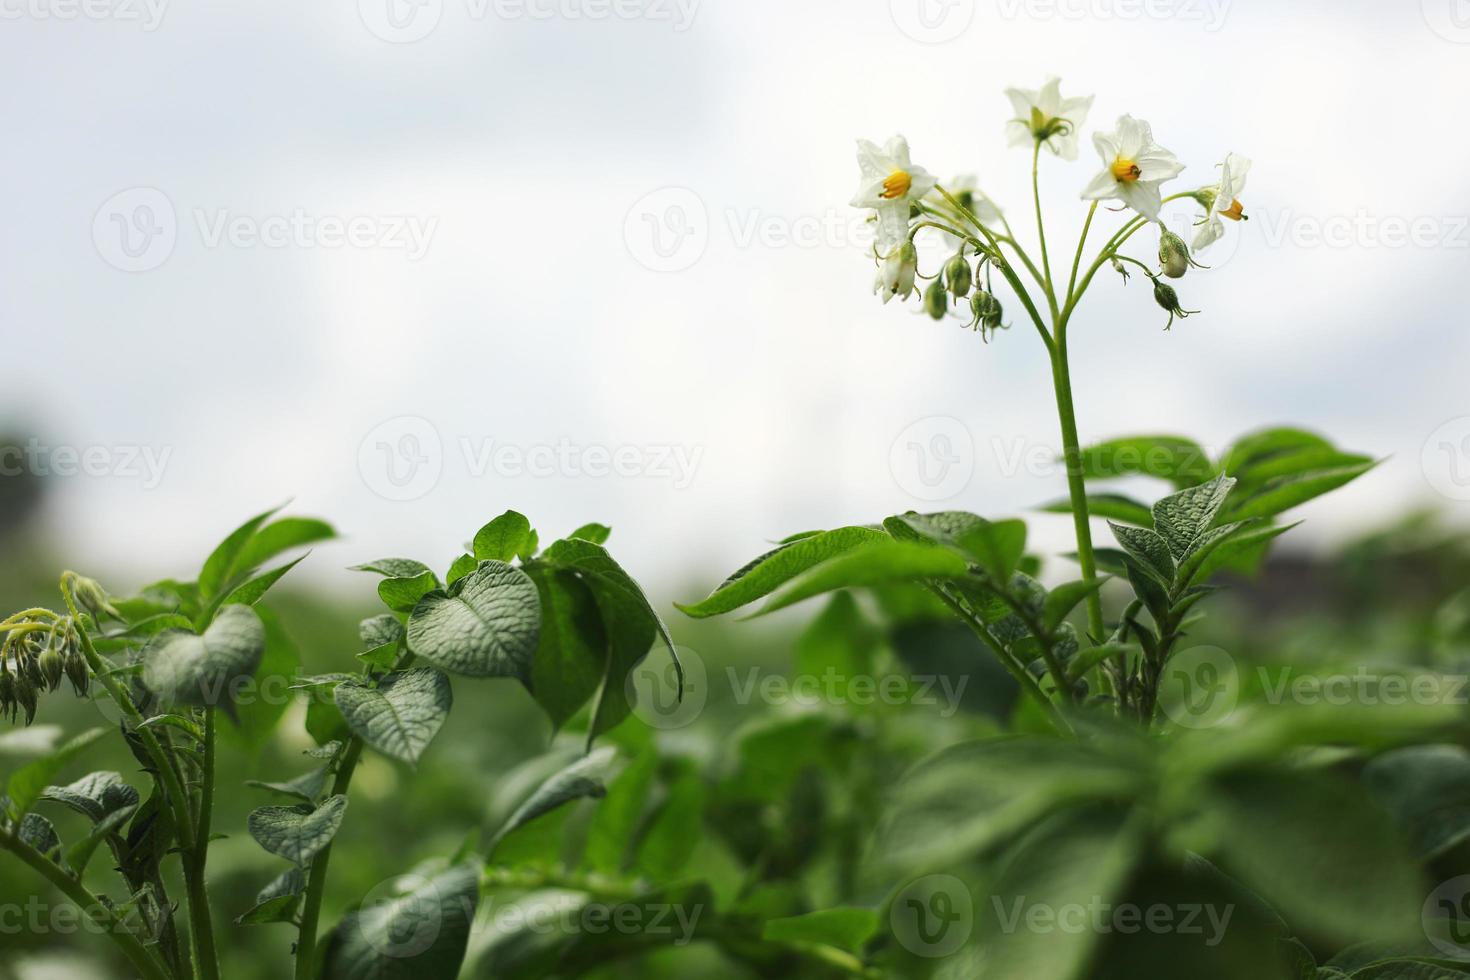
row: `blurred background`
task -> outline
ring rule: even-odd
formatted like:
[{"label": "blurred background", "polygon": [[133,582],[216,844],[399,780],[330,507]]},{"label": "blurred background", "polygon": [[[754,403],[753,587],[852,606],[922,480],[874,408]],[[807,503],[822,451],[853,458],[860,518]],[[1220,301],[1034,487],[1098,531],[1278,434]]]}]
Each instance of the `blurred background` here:
[{"label": "blurred background", "polygon": [[[1208,0],[334,0],[330,3],[0,0],[0,99],[6,136],[0,315],[8,364],[0,400],[0,606],[53,603],[55,575],[71,566],[124,595],[161,576],[192,577],[212,545],[249,515],[285,501],[338,527],[272,602],[307,670],[349,669],[358,618],[379,611],[372,581],[346,566],[398,554],[443,566],[480,524],[509,507],[530,515],[546,542],[590,520],[613,525],[612,550],[662,609],[698,596],[773,538],[919,508],[1028,516],[1038,551],[1066,550],[1070,519],[1031,512],[1066,493],[1045,354],[1024,322],[992,341],[873,298],[868,230],[847,203],[857,179],[852,140],[905,134],[920,165],[942,176],[975,174],[1029,240],[1029,159],[1005,146],[1006,89],[1062,75],[1066,94],[1097,94],[1078,162],[1042,161],[1053,254],[1070,255],[1086,211],[1077,194],[1097,167],[1086,135],[1132,112],[1189,166],[1174,191],[1210,183],[1229,150],[1256,160],[1245,200],[1249,214],[1179,287],[1194,316],[1168,331],[1144,284],[1101,274],[1073,328],[1074,379],[1083,442],[1142,432],[1185,433],[1217,453],[1250,429],[1292,423],[1386,462],[1345,490],[1305,508],[1281,558],[1230,600],[1275,613],[1273,629],[1205,639],[1260,659],[1461,656],[1470,606],[1451,597],[1470,569],[1461,539],[1470,493],[1469,343],[1461,307],[1470,246],[1470,137],[1458,122],[1470,65],[1470,2]],[[531,776],[506,776],[547,748],[551,731],[522,690],[487,685],[482,710],[457,712],[409,794],[404,771],[373,758],[355,785],[379,819],[348,821],[328,918],[415,859],[452,850],[470,828],[492,824]],[[735,632],[670,617],[676,635],[710,664],[786,665],[800,616]],[[265,798],[238,783],[279,776],[309,743],[293,715],[269,745],[234,745],[219,825],[237,828]],[[252,843],[238,832],[212,867],[221,887],[247,898],[269,878]],[[287,939],[232,931],[238,977],[276,976]],[[735,721],[712,686],[714,710],[684,741],[712,752]],[[92,706],[58,704],[45,720],[69,731],[95,723]],[[25,977],[86,975],[65,957]],[[376,852],[383,834],[412,843],[408,855]],[[42,936],[27,945],[54,953],[70,944]],[[1105,214],[1094,248],[1123,218]],[[7,867],[0,885],[33,888]]]},{"label": "blurred background", "polygon": [[[331,3],[5,0],[0,38],[7,216],[0,246],[8,286],[0,295],[8,363],[0,419],[25,456],[6,456],[7,469],[44,476],[41,506],[11,516],[99,575],[124,566],[136,584],[177,569],[245,516],[285,500],[334,520],[345,537],[301,569],[326,588],[356,587],[342,566],[433,542],[446,551],[491,515],[513,506],[555,534],[595,519],[618,527],[621,558],[667,602],[680,576],[722,574],[764,539],[921,506],[1013,515],[1063,494],[1051,393],[1039,342],[1018,328],[985,347],[974,334],[876,303],[862,217],[846,205],[857,180],[852,140],[906,134],[918,163],[943,176],[973,172],[1028,236],[1028,154],[1005,147],[1006,89],[1062,75],[1066,93],[1097,94],[1088,132],[1133,112],[1189,166],[1175,190],[1209,183],[1228,150],[1255,159],[1242,223],[1180,287],[1187,307],[1205,311],[1167,334],[1145,287],[1100,275],[1072,334],[1083,442],[1152,429],[1187,433],[1214,450],[1253,427],[1292,422],[1388,462],[1349,491],[1310,508],[1298,544],[1327,542],[1420,503],[1457,507],[1470,492],[1462,281],[1470,257],[1469,136],[1457,122],[1470,49],[1470,6],[1461,0],[1266,3],[1262,0],[740,0],[335,0]],[[1044,196],[1057,252],[1069,254],[1085,210],[1077,196],[1098,163],[1085,132],[1081,160],[1044,160]],[[910,443],[957,462],[941,487],[924,484]],[[1067,518],[1044,518],[1039,540],[1065,544]]]}]

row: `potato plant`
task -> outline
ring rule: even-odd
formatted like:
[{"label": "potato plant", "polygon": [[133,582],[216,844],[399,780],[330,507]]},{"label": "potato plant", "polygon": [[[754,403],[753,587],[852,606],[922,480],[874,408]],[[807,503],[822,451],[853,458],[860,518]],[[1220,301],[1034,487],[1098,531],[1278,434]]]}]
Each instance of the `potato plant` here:
[{"label": "potato plant", "polygon": [[[1215,455],[1185,436],[1145,435],[1081,445],[1067,339],[1100,272],[1143,276],[1170,329],[1191,316],[1173,283],[1205,269],[1205,252],[1247,214],[1240,200],[1251,162],[1230,153],[1210,183],[1164,196],[1184,167],[1131,115],[1092,139],[1103,166],[1082,191],[1086,222],[1069,266],[1053,261],[1039,193],[1042,153],[1073,160],[1092,99],[1064,98],[1057,82],[1012,93],[1011,141],[1031,151],[1035,248],[972,179],[943,184],[912,161],[906,140],[859,144],[858,206],[872,213],[877,293],[996,339],[1017,305],[1047,352],[1069,494],[1038,509],[1071,517],[1076,547],[1046,576],[1021,518],[913,511],[781,539],[699,599],[679,604],[678,633],[743,610],[767,615],[820,598],[820,609],[783,643],[795,678],[822,680],[814,696],[777,698],[758,670],[740,681],[745,625],[723,631],[736,648],[724,692],[700,656],[678,645],[659,608],[609,551],[610,528],[590,523],[546,544],[525,516],[511,510],[483,525],[458,552],[434,559],[380,558],[357,566],[379,603],[321,673],[292,674],[292,700],[244,697],[251,684],[291,671],[277,641],[272,589],[333,526],[267,511],[232,531],[189,580],[161,580],[126,596],[66,571],[54,606],[22,609],[0,622],[0,715],[27,727],[64,693],[95,701],[112,724],[79,733],[5,776],[0,848],[89,917],[116,975],[159,980],[216,980],[238,974],[226,949],[256,948],[269,974],[298,980],[706,976],[961,980],[1168,977],[1280,980],[1451,980],[1470,971],[1470,759],[1462,700],[1389,697],[1391,680],[1444,680],[1455,662],[1402,666],[1345,701],[1281,700],[1288,685],[1248,684],[1227,652],[1195,644],[1198,635],[1264,636],[1248,613],[1211,634],[1217,592],[1261,568],[1297,508],[1370,472],[1376,460],[1294,427],[1256,431]],[[497,772],[497,803],[484,823],[444,828],[455,841],[334,913],[343,827],[376,827],[394,804],[361,791],[370,758],[402,775],[409,796],[425,764],[453,748],[465,785],[477,765]],[[552,733],[539,754],[506,767],[489,745],[444,745],[451,710],[479,712],[490,684],[522,691]],[[277,738],[288,727],[308,747],[297,766],[248,787],[262,798],[241,826],[220,825],[215,803],[233,777],[219,761],[222,732]],[[252,838],[252,896],[216,887],[220,840]],[[138,770],[74,775],[104,738],[125,745]],[[1195,209],[1194,242],[1166,231],[1159,218],[1168,204]],[[1127,213],[1094,254],[1087,248],[1108,200]],[[1464,599],[1440,613],[1437,637],[1456,637]],[[1128,252],[1144,230],[1158,233],[1156,264]],[[65,840],[51,816],[69,809],[88,829]],[[381,833],[378,858],[395,861],[411,844]],[[1107,519],[1116,548],[1093,543],[1094,520]],[[945,256],[927,272],[919,254],[933,240]]]}]

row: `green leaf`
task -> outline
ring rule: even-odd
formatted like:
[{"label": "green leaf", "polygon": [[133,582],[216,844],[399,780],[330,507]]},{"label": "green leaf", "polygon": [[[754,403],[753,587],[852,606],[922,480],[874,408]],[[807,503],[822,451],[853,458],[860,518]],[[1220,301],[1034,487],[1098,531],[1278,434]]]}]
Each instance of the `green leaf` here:
[{"label": "green leaf", "polygon": [[308,804],[314,804],[325,788],[331,772],[330,766],[321,766],[293,779],[282,782],[270,782],[255,780],[248,780],[246,785],[296,799]]},{"label": "green leaf", "polygon": [[404,625],[392,614],[381,614],[362,620],[359,624],[359,638],[369,650],[387,645],[396,645],[405,635]]},{"label": "green leaf", "polygon": [[608,783],[606,794],[596,809],[589,826],[583,860],[590,869],[612,875],[620,874],[627,868],[630,852],[646,808],[660,762],[657,751],[651,748],[643,752]]},{"label": "green leaf", "polygon": [[639,873],[655,881],[668,881],[684,873],[705,834],[704,825],[705,788],[702,779],[696,773],[684,772],[670,784],[662,805],[651,820],[646,832],[638,843],[635,866]]},{"label": "green leaf", "polygon": [[94,772],[67,786],[46,788],[42,793],[41,799],[60,803],[85,816],[96,825],[118,811],[135,809],[141,800],[137,790],[127,784],[118,772]]},{"label": "green leaf", "polygon": [[312,518],[286,517],[261,527],[248,541],[235,562],[236,574],[245,574],[287,551],[336,538],[336,530],[324,521]]},{"label": "green leaf", "polygon": [[1470,751],[1455,745],[1422,745],[1391,751],[1374,759],[1363,769],[1362,778],[1371,795],[1388,811],[1413,842],[1416,854],[1422,860],[1434,859],[1470,838]]},{"label": "green leaf", "polygon": [[585,540],[598,545],[605,545],[611,534],[611,528],[605,525],[597,523],[590,523],[582,526],[572,532],[568,537]]},{"label": "green leaf", "polygon": [[508,818],[489,844],[487,858],[493,857],[496,848],[513,832],[570,801],[583,798],[604,796],[608,781],[616,774],[618,763],[616,750],[604,745],[555,773],[538,787]]},{"label": "green leaf", "polygon": [[1251,521],[1229,523],[1209,530],[1197,540],[1189,555],[1180,562],[1175,578],[1180,584],[1192,581],[1198,571],[1214,551],[1248,528],[1255,526],[1257,522]]},{"label": "green leaf", "polygon": [[106,729],[94,728],[80,734],[49,754],[31,762],[12,773],[7,782],[7,791],[12,819],[17,821],[26,814],[64,767],[106,733]]},{"label": "green leaf", "polygon": [[453,561],[445,577],[445,585],[452,585],[478,568],[478,562],[473,555],[462,554]]},{"label": "green leaf", "polygon": [[264,523],[281,508],[277,507],[251,518],[232,532],[208,557],[198,577],[197,588],[199,597],[206,602],[222,592],[242,570],[241,560],[251,539]]},{"label": "green leaf", "polygon": [[608,646],[597,602],[591,590],[574,572],[556,569],[535,560],[524,567],[537,586],[542,613],[538,642],[530,673],[530,691],[537,702],[546,712],[556,729],[560,729],[597,691],[603,683],[608,663]]},{"label": "green leaf", "polygon": [[1219,833],[1218,862],[1224,870],[1261,895],[1297,928],[1314,935],[1346,941],[1405,938],[1417,931],[1418,910],[1426,893],[1411,857],[1403,850],[1391,821],[1346,783],[1297,768],[1286,770],[1247,768],[1214,779],[1210,825]]},{"label": "green leaf", "polygon": [[260,663],[266,642],[266,631],[260,617],[247,605],[225,605],[201,635],[173,629],[157,634],[143,650],[144,684],[168,706],[185,705],[200,707],[222,707],[228,712],[233,710],[234,685],[251,677]]},{"label": "green leaf", "polygon": [[282,625],[278,616],[268,609],[258,609],[265,632],[265,647],[259,663],[238,704],[234,705],[234,728],[223,728],[251,748],[262,745],[273,733],[290,705],[290,699],[280,696],[299,675],[301,664],[300,653],[292,637]]},{"label": "green leaf", "polygon": [[303,867],[310,863],[311,859],[331,842],[341,825],[348,802],[346,795],[331,796],[314,809],[309,806],[268,806],[257,809],[248,816],[247,825],[249,833],[264,850]]},{"label": "green leaf", "polygon": [[1084,449],[1082,453],[1084,476],[1089,479],[1112,479],[1125,476],[1144,475],[1167,480],[1182,488],[1195,485],[1210,479],[1215,472],[1206,453],[1197,443],[1185,438],[1170,436],[1140,436],[1110,441]]},{"label": "green leaf", "polygon": [[827,909],[798,916],[768,920],[763,929],[762,939],[769,942],[789,942],[822,944],[858,954],[879,929],[879,917],[873,909],[844,907]]},{"label": "green leaf", "polygon": [[1174,584],[1175,564],[1168,544],[1157,532],[1147,529],[1130,527],[1108,522],[1115,536],[1129,556],[1141,569],[1155,579],[1166,589]]},{"label": "green leaf", "polygon": [[1333,450],[1331,443],[1319,435],[1301,430],[1289,428],[1274,428],[1251,433],[1241,438],[1225,453],[1220,462],[1220,471],[1233,476],[1239,475],[1241,470],[1275,456],[1306,451]]},{"label": "green leaf", "polygon": [[1049,632],[1059,626],[1074,609],[1091,595],[1099,591],[1108,580],[1103,577],[1091,581],[1081,580],[1061,585],[1048,593],[1043,609],[1042,624]]},{"label": "green leaf", "polygon": [[308,556],[304,555],[295,560],[246,581],[234,589],[224,598],[222,605],[236,604],[253,605],[259,601],[271,587]]},{"label": "green leaf", "polygon": [[1153,528],[1164,539],[1175,561],[1182,561],[1193,553],[1214,523],[1236,481],[1231,478],[1222,476],[1201,485],[1184,490],[1161,500],[1153,506]]},{"label": "green leaf", "polygon": [[386,558],[350,567],[350,570],[361,571],[378,574],[386,578],[415,578],[432,571],[428,566],[416,560],[399,558]]},{"label": "green leaf", "polygon": [[540,604],[535,584],[524,572],[499,561],[488,561],[446,590],[434,590],[423,597],[414,608],[407,625],[407,645],[414,654],[450,673],[474,677],[528,677],[539,636]]},{"label": "green leaf", "polygon": [[235,923],[241,925],[254,925],[292,922],[306,885],[305,875],[299,867],[293,867],[268,883],[258,894],[254,906],[248,911],[235,919]]},{"label": "green leaf", "polygon": [[375,688],[360,680],[345,681],[334,690],[336,703],[350,729],[368,745],[393,758],[414,765],[442,726],[452,705],[452,691],[448,677],[434,668],[415,668],[404,672],[387,675]]},{"label": "green leaf", "polygon": [[1234,520],[1272,517],[1345,485],[1372,470],[1378,465],[1375,460],[1353,465],[1306,473],[1269,482],[1261,489],[1234,502],[1225,516]]},{"label": "green leaf", "polygon": [[53,861],[59,860],[61,854],[62,843],[54,826],[49,820],[40,814],[27,813],[21,822],[18,833],[20,840]]},{"label": "green leaf", "polygon": [[626,690],[627,675],[645,657],[656,638],[661,640],[669,652],[676,672],[680,698],[683,691],[683,670],[671,635],[640,587],[602,546],[576,538],[555,542],[539,559],[550,565],[575,572],[590,589],[597,604],[609,647],[603,683],[596,699],[588,735],[588,744],[620,723],[631,711]]},{"label": "green leaf", "polygon": [[734,574],[704,600],[693,604],[676,606],[687,615],[696,618],[705,618],[729,612],[768,595],[803,572],[861,545],[886,540],[886,535],[867,527],[846,527],[800,538],[771,551]]},{"label": "green leaf", "polygon": [[532,529],[528,519],[515,511],[507,511],[484,526],[475,535],[473,541],[473,554],[478,561],[493,560],[503,562],[509,562],[524,553],[532,538]]},{"label": "green leaf", "polygon": [[439,580],[431,570],[412,577],[400,577],[386,578],[379,582],[377,591],[380,598],[388,607],[396,612],[403,613],[411,612],[423,597],[439,588]]},{"label": "green leaf", "polygon": [[[1086,497],[1090,517],[1114,520],[1128,524],[1145,527],[1153,527],[1153,518],[1151,508],[1144,504],[1126,496],[1115,494],[1093,494]],[[1043,512],[1058,514],[1073,514],[1073,506],[1070,498],[1056,501],[1042,507]]]},{"label": "green leaf", "polygon": [[1233,534],[1212,548],[1197,565],[1191,564],[1191,581],[1205,582],[1218,571],[1241,556],[1267,547],[1272,540],[1297,527],[1298,523],[1280,526],[1253,526]]},{"label": "green leaf", "polygon": [[875,664],[882,638],[879,629],[865,618],[852,593],[842,591],[834,594],[818,616],[804,629],[795,642],[795,672],[799,676],[832,678],[836,684],[831,694],[844,701],[848,686],[854,679],[875,677]]},{"label": "green leaf", "polygon": [[969,562],[953,550],[933,545],[881,538],[858,546],[804,572],[771,597],[759,615],[765,615],[815,596],[840,589],[873,586],[891,583],[965,577],[969,571]]},{"label": "green leaf", "polygon": [[1101,929],[1029,928],[1027,915],[1037,910],[1058,917],[1068,907],[1090,908],[1115,904],[1143,850],[1141,827],[1127,821],[1125,814],[1099,808],[1084,808],[1065,813],[1040,826],[1009,854],[1000,877],[988,890],[991,900],[978,916],[976,944],[986,951],[986,973],[996,977],[1077,980],[1088,976],[1088,964],[1102,937]]},{"label": "green leaf", "polygon": [[330,937],[322,980],[434,980],[459,976],[479,898],[479,866],[468,861],[428,875],[408,875],[398,880],[396,892],[346,915]]},{"label": "green leaf", "polygon": [[1110,642],[1083,650],[1072,663],[1068,664],[1068,674],[1073,681],[1081,679],[1092,669],[1105,661],[1120,657],[1131,660],[1142,656],[1141,647],[1135,643]]},{"label": "green leaf", "polygon": [[958,538],[958,543],[991,577],[997,583],[1007,583],[1016,570],[1025,550],[1027,531],[1025,523],[1019,520],[1007,520],[996,522],[985,522],[961,533]]}]

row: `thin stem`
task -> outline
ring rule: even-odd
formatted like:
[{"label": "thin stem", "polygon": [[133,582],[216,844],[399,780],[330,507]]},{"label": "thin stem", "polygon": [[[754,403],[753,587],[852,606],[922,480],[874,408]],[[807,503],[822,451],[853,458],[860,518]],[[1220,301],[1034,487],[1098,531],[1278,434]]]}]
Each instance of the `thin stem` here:
[{"label": "thin stem", "polygon": [[[329,842],[312,860],[300,916],[300,927],[296,951],[295,980],[313,980],[313,969],[315,964],[317,935],[321,904],[324,894],[332,846]],[[353,735],[340,755],[331,795],[346,795],[363,748],[363,740]]]},{"label": "thin stem", "polygon": [[1044,290],[1049,303],[1054,324],[1058,317],[1058,308],[1049,260],[1039,187],[1039,158],[1042,142],[1038,139],[1034,145],[1032,174],[1033,182],[1033,196],[1045,281]]},{"label": "thin stem", "polygon": [[215,772],[216,708],[205,708],[205,724],[200,798],[198,805],[198,822],[194,837],[194,847],[184,855],[184,868],[195,968],[203,980],[219,980],[219,967],[205,877],[212,818]]},{"label": "thin stem", "polygon": [[86,889],[79,880],[73,878],[34,848],[10,832],[0,831],[0,847],[10,852],[44,877],[58,889],[92,921],[108,926],[106,933],[118,947],[144,980],[172,980],[165,965],[138,938],[118,914]]},{"label": "thin stem", "polygon": [[1073,264],[1066,295],[1067,304],[1070,305],[1074,295],[1079,270],[1089,233],[1099,205],[1098,201],[1093,201],[1090,208],[1080,237]]},{"label": "thin stem", "polygon": [[[1066,323],[1059,323],[1052,363],[1054,385],[1061,430],[1080,566],[1084,582],[1093,583],[1097,580],[1097,566],[1092,544],[1090,518],[1082,456],[1076,422],[1067,351],[1065,328]],[[1091,589],[1086,600],[1089,629],[1093,642],[1101,643],[1105,636],[1101,599],[1097,589]]]}]

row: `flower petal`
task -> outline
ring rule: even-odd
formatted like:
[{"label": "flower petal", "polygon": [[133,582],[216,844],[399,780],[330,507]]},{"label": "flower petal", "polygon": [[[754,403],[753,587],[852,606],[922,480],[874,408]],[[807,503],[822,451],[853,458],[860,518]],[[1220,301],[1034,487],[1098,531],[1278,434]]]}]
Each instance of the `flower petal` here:
[{"label": "flower petal", "polygon": [[1126,183],[1118,182],[1118,197],[1131,208],[1150,220],[1157,220],[1162,202],[1161,193],[1156,182],[1135,181]]},{"label": "flower petal", "polygon": [[1119,196],[1120,183],[1109,168],[1099,173],[1083,190],[1081,196],[1085,200],[1104,200]]}]

